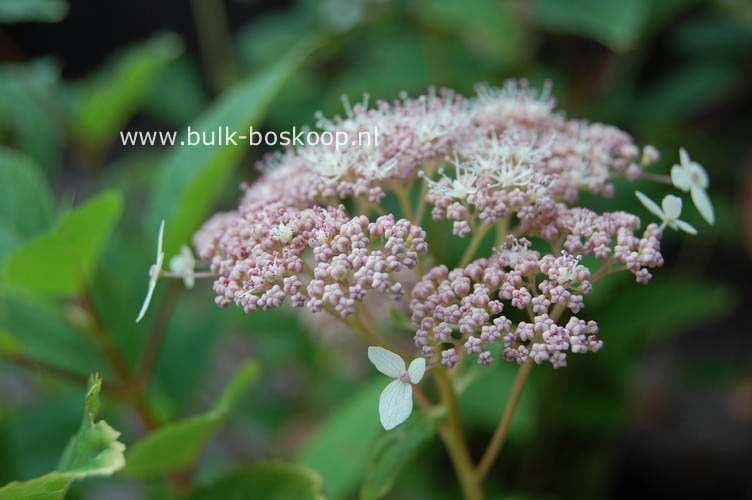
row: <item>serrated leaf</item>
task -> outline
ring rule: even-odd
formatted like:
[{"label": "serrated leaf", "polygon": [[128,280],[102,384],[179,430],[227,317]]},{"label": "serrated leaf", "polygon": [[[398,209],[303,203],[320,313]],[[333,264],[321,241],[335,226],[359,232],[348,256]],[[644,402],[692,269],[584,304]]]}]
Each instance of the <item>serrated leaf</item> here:
[{"label": "serrated leaf", "polygon": [[69,10],[68,3],[64,0],[0,0],[0,23],[39,22],[55,23],[61,21],[65,16]]},{"label": "serrated leaf", "polygon": [[151,85],[161,69],[176,58],[182,52],[182,45],[177,35],[165,34],[134,46],[120,54],[91,79],[80,84],[78,100],[73,119],[73,125],[76,132],[88,145],[104,146],[112,141],[144,100]]},{"label": "serrated leaf", "polygon": [[363,484],[360,493],[361,499],[366,500],[378,499],[384,497],[393,487],[396,480],[408,465],[414,460],[425,445],[434,437],[438,421],[437,417],[421,413],[414,416],[404,424],[390,431],[383,433],[374,444],[370,454]]},{"label": "serrated leaf", "polygon": [[258,463],[232,473],[220,479],[209,485],[196,489],[192,494],[188,496],[188,500],[248,500],[260,498],[267,500],[324,500],[321,477],[312,470],[300,466],[278,463]]},{"label": "serrated leaf", "polygon": [[371,445],[381,429],[378,413],[379,395],[387,383],[382,378],[367,385],[338,408],[334,409],[312,438],[304,447],[297,460],[301,464],[316,470],[323,478],[327,497],[331,499],[343,498],[354,491],[363,476]]},{"label": "serrated leaf", "polygon": [[[23,238],[27,238],[49,227],[53,221],[53,212],[54,204],[52,192],[40,168],[29,158],[22,154],[0,146],[0,226],[9,233],[13,233]],[[0,250],[0,259],[3,254]]]},{"label": "serrated leaf", "polygon": [[93,375],[90,379],[85,400],[84,416],[79,431],[72,437],[63,453],[58,470],[26,482],[13,482],[0,489],[0,500],[58,500],[62,498],[73,481],[92,476],[109,476],[123,467],[125,446],[117,440],[120,434],[103,420],[95,421],[99,406],[99,394],[103,380],[97,375]]},{"label": "serrated leaf", "polygon": [[123,467],[125,463],[123,453],[126,446],[116,441],[120,434],[103,420],[95,421],[100,408],[99,394],[101,390],[102,380],[97,374],[90,378],[85,398],[84,411],[81,427],[78,433],[72,437],[62,456],[58,471],[83,477],[90,475],[110,475]]},{"label": "serrated leaf", "polygon": [[259,366],[253,362],[247,362],[236,373],[214,409],[205,414],[187,418],[164,426],[153,432],[131,446],[127,455],[127,465],[122,474],[135,477],[153,477],[184,468],[194,464],[206,443],[218,429],[240,398],[259,375]]},{"label": "serrated leaf", "polygon": [[73,296],[82,288],[82,280],[90,278],[96,267],[99,255],[122,211],[123,203],[121,195],[114,191],[107,191],[88,201],[62,218],[58,225],[52,231],[33,238],[14,251],[7,259],[3,268],[3,277],[6,284],[15,288],[34,293],[58,296]]},{"label": "serrated leaf", "polygon": [[[153,226],[157,227],[161,219],[166,220],[167,232],[164,247],[167,258],[176,253],[181,245],[189,241],[193,233],[199,226],[228,180],[232,171],[247,150],[247,146],[242,141],[236,146],[177,146],[173,148],[161,167],[155,188],[150,220]],[[309,42],[304,42],[268,69],[238,84],[220,98],[191,125],[192,130],[209,133],[225,127],[246,136],[248,128],[258,124],[269,105],[287,79],[300,64],[313,45]]]}]

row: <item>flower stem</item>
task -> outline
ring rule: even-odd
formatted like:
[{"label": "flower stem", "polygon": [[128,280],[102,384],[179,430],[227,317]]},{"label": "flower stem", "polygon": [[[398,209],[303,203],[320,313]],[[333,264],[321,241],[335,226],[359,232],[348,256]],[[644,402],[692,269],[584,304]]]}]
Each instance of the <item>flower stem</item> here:
[{"label": "flower stem", "polygon": [[156,318],[153,323],[147,339],[139,365],[137,378],[143,387],[147,387],[156,368],[167,333],[169,324],[177,304],[180,293],[180,285],[174,281],[170,281],[168,285],[164,298],[158,307]]},{"label": "flower stem", "polygon": [[62,379],[81,386],[86,387],[88,379],[86,375],[80,374],[18,353],[11,351],[0,349],[0,359],[16,365],[23,368],[27,369],[32,372],[40,372],[55,378]]},{"label": "flower stem", "polygon": [[159,273],[161,277],[177,279],[194,278],[199,279],[210,278],[214,278],[218,276],[218,274],[213,272],[208,271],[204,272],[182,273],[176,273],[163,270]]},{"label": "flower stem", "polygon": [[229,32],[227,15],[224,6],[224,2],[216,0],[192,0],[191,4],[196,25],[201,55],[206,68],[213,90],[218,92],[230,86],[238,77],[239,73],[232,52],[231,36]]},{"label": "flower stem", "polygon": [[672,184],[672,180],[670,176],[649,173],[644,171],[640,176],[640,178],[652,181],[670,185]]},{"label": "flower stem", "polygon": [[404,186],[396,186],[394,191],[400,203],[403,213],[403,217],[409,220],[413,220],[414,216],[410,200],[409,188],[405,188]]},{"label": "flower stem", "polygon": [[87,282],[83,280],[83,302],[92,320],[90,331],[93,338],[122,382],[124,391],[141,420],[147,432],[156,429],[159,425],[148,404],[137,379],[121,351],[115,343],[109,331],[106,327],[96,307],[91,289]]},{"label": "flower stem", "polygon": [[497,227],[496,236],[496,245],[499,245],[503,244],[506,238],[509,233],[509,228],[510,216],[500,219],[496,226]]},{"label": "flower stem", "polygon": [[478,481],[482,481],[488,473],[499,454],[506,439],[512,420],[533,365],[533,361],[530,361],[520,366],[510,395],[501,419],[487,448],[478,466],[476,474]]},{"label": "flower stem", "polygon": [[431,370],[438,387],[442,401],[447,410],[448,416],[448,423],[447,432],[439,433],[443,439],[459,480],[464,497],[468,500],[482,500],[484,495],[479,478],[475,473],[474,465],[471,457],[462,425],[459,407],[454,387],[451,379],[442,365],[437,365]]},{"label": "flower stem", "polygon": [[476,252],[478,247],[483,239],[487,233],[493,226],[483,225],[477,230],[473,232],[473,237],[469,244],[458,265],[458,267],[465,267],[472,259]]}]

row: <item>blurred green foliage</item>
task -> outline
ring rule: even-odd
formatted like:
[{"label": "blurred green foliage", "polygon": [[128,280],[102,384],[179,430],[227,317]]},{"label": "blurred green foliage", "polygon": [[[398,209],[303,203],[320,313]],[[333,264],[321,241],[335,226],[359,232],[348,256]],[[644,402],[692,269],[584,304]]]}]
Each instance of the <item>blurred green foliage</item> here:
[{"label": "blurred green foliage", "polygon": [[250,361],[241,367],[231,381],[222,397],[213,410],[205,414],[192,417],[165,425],[150,434],[144,439],[133,444],[128,450],[126,466],[123,472],[125,475],[137,477],[157,477],[172,471],[183,469],[192,465],[210,437],[215,433],[246,390],[259,376],[259,367]]},{"label": "blurred green foliage", "polygon": [[[415,414],[397,433],[381,432],[375,409],[384,380],[365,377],[363,345],[319,340],[315,326],[285,310],[249,314],[214,307],[208,285],[187,292],[161,285],[145,322],[133,323],[145,291],[159,220],[167,219],[165,250],[169,259],[214,209],[235,205],[238,182],[258,175],[247,166],[264,151],[212,147],[163,149],[122,147],[118,132],[146,126],[157,129],[265,128],[279,130],[312,123],[314,112],[342,113],[341,96],[395,99],[401,91],[423,93],[430,85],[449,86],[467,94],[482,80],[498,86],[507,77],[525,77],[537,85],[550,78],[562,109],[571,115],[615,123],[665,153],[657,168],[667,172],[681,143],[708,169],[719,223],[709,228],[698,217],[687,221],[702,229],[702,241],[668,236],[669,263],[646,288],[619,277],[604,281],[586,301],[586,315],[598,319],[606,347],[598,356],[573,357],[567,370],[536,369],[512,425],[508,450],[489,480],[489,492],[508,499],[529,489],[532,496],[599,498],[609,495],[602,471],[582,479],[581,464],[596,472],[609,438],[628,429],[640,403],[634,391],[644,353],[687,338],[687,332],[726,318],[744,297],[709,257],[720,252],[731,267],[748,265],[742,250],[736,188],[749,150],[750,110],[746,80],[752,53],[752,12],[746,2],[685,0],[453,1],[299,0],[287,8],[261,12],[232,33],[231,51],[242,74],[236,84],[218,95],[209,94],[205,66],[178,34],[163,33],[119,49],[87,76],[70,80],[53,56],[0,64],[0,342],[0,484],[42,476],[64,490],[75,476],[56,460],[79,416],[81,381],[94,371],[103,374],[106,418],[123,433],[128,463],[120,480],[147,498],[162,498],[186,490],[185,477],[195,477],[189,498],[233,498],[229,492],[263,489],[276,498],[354,498],[458,497],[450,466],[435,439],[432,415]],[[478,454],[498,421],[516,369],[501,364],[485,371],[469,367],[460,405]],[[0,23],[65,21],[66,2],[0,0]],[[678,368],[683,380],[711,380],[723,387],[738,383],[744,370],[725,363],[724,375],[716,377],[718,360],[699,358]],[[459,260],[465,242],[441,237],[431,242],[448,262]],[[595,210],[614,202],[646,216],[628,189],[622,189],[615,200],[587,200]],[[143,402],[159,429],[150,432],[134,411],[130,391],[143,391]],[[140,378],[155,337],[162,342],[148,385]],[[71,487],[70,498],[89,498],[98,481],[81,481]],[[555,448],[562,435],[582,443],[563,460]],[[238,366],[240,371],[221,403],[205,413]],[[539,474],[567,478],[560,484],[538,483]],[[382,319],[391,330],[400,332],[400,317]],[[525,460],[539,464],[535,473],[521,469]],[[269,456],[299,465],[269,463]],[[83,478],[89,469],[77,467],[75,478]],[[426,222],[442,236],[441,223]],[[19,498],[3,488],[0,498]],[[111,432],[100,443],[115,443]]]}]

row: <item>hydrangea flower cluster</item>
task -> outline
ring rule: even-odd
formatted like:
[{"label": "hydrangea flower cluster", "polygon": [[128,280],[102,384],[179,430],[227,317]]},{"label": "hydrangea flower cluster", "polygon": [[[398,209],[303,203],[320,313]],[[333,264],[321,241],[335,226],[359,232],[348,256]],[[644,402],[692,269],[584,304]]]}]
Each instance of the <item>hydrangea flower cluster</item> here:
[{"label": "hydrangea flower cluster", "polygon": [[[211,271],[221,276],[214,283],[217,305],[224,306],[232,302],[246,311],[279,307],[287,297],[295,308],[305,306],[313,312],[334,311],[343,318],[355,313],[355,304],[363,299],[368,291],[376,290],[395,300],[401,299],[405,291],[393,275],[404,268],[411,269],[417,265],[419,256],[427,252],[424,231],[403,218],[397,222],[393,215],[385,215],[370,223],[366,216],[349,217],[343,206],[322,208],[317,205],[303,210],[278,203],[271,204],[253,203],[242,206],[236,215],[221,214],[210,220],[194,242],[200,257],[209,262]],[[305,259],[306,251],[310,251],[310,266]]]},{"label": "hydrangea flower cluster", "polygon": [[[635,196],[661,223],[649,223],[642,232],[639,216],[623,211],[598,213],[578,205],[581,192],[611,197],[615,179],[658,181],[689,193],[699,213],[711,225],[715,215],[707,193],[708,173],[682,149],[670,176],[645,171],[660,158],[654,146],[637,147],[628,134],[612,126],[569,119],[556,110],[547,85],[540,94],[522,81],[509,81],[500,89],[480,85],[477,97],[468,99],[446,89],[412,99],[404,96],[392,103],[378,101],[370,108],[367,96],[353,107],[345,100],[346,116],[330,119],[317,115],[319,129],[348,137],[347,145],[307,145],[266,156],[258,165],[263,175],[251,185],[243,184],[244,194],[237,210],[212,216],[194,237],[194,247],[210,271],[195,272],[196,261],[187,246],[170,260],[170,271],[163,270],[162,223],[147,295],[137,320],[143,318],[160,277],[180,278],[191,288],[195,278],[215,277],[216,303],[223,307],[233,303],[247,312],[280,307],[285,301],[314,313],[327,313],[380,345],[369,347],[369,358],[381,372],[396,379],[381,393],[380,408],[382,425],[388,430],[406,420],[412,410],[413,385],[420,383],[425,370],[438,369],[435,377],[443,392],[452,391],[442,371],[473,355],[481,366],[494,362],[491,346],[500,345],[501,359],[527,366],[548,362],[555,368],[566,366],[569,353],[597,352],[604,346],[597,323],[582,316],[585,299],[599,279],[613,272],[629,272],[643,285],[651,279],[651,270],[664,264],[659,243],[666,227],[696,235],[696,229],[681,219],[682,199],[670,193],[664,197],[660,206],[638,190]],[[363,301],[378,296],[409,309],[418,356],[407,369],[403,360],[413,355],[392,353]],[[428,205],[433,219],[452,221],[452,235],[470,239],[459,265],[454,270],[432,261],[422,223]],[[498,244],[490,256],[475,256],[481,240],[493,230]],[[398,200],[402,219],[385,209]],[[374,142],[360,142],[362,132],[377,133]]]},{"label": "hydrangea flower cluster", "polygon": [[[583,296],[592,290],[591,274],[588,268],[580,264],[579,258],[565,252],[557,257],[527,249],[530,242],[525,239],[518,241],[511,237],[502,250],[490,258],[481,258],[465,267],[449,271],[445,265],[433,268],[413,290],[411,305],[413,323],[419,326],[415,336],[415,344],[429,360],[437,360],[450,368],[460,360],[459,350],[469,354],[478,354],[477,362],[485,366],[494,360],[488,348],[493,343],[503,344],[503,358],[522,364],[532,360],[539,364],[548,360],[556,367],[566,366],[567,352],[580,353],[599,350],[603,344],[596,336],[598,328],[594,321],[587,322],[572,315],[562,327],[556,321],[565,307],[575,314],[583,308]],[[505,306],[529,313],[530,322],[520,321],[515,325],[504,313]]]},{"label": "hydrangea flower cluster", "polygon": [[[712,223],[712,208],[704,191],[708,181],[703,169],[682,150],[680,165],[674,166],[671,177],[645,173],[645,168],[658,160],[658,151],[653,146],[637,147],[628,134],[611,125],[568,119],[556,109],[547,85],[540,94],[522,81],[509,81],[501,88],[480,86],[476,97],[468,99],[446,89],[412,99],[404,96],[392,103],[378,101],[370,108],[367,96],[353,107],[345,100],[345,116],[329,119],[317,114],[317,126],[325,131],[348,134],[348,146],[307,145],[267,156],[258,164],[263,175],[251,185],[243,185],[244,195],[236,211],[214,215],[195,236],[194,247],[217,276],[214,287],[220,307],[233,303],[247,311],[278,307],[288,298],[291,305],[344,318],[358,313],[357,305],[372,290],[392,300],[409,302],[416,344],[430,365],[439,362],[451,368],[467,355],[477,355],[478,364],[492,363],[491,344],[501,343],[504,360],[520,363],[549,361],[554,367],[566,366],[567,354],[597,351],[603,346],[596,322],[578,318],[595,281],[612,272],[628,271],[641,283],[648,283],[651,269],[663,265],[659,241],[666,226],[694,233],[694,228],[679,219],[682,200],[670,194],[660,207],[638,191],[638,197],[662,222],[648,224],[642,232],[639,216],[619,210],[599,214],[577,205],[581,192],[611,196],[615,178],[660,180],[692,193],[703,216]],[[452,233],[459,238],[472,237],[467,258],[454,270],[441,265],[426,270],[428,249],[424,230],[420,226],[427,205],[433,218],[453,221]],[[472,260],[478,241],[495,229],[499,244],[493,255]],[[402,203],[402,219],[387,213],[381,203],[392,193]],[[415,269],[419,280],[411,290],[396,275],[402,269]],[[359,143],[362,132],[377,130],[377,142]],[[415,211],[411,205],[410,188],[422,185]],[[517,309],[527,319],[512,321],[505,312]],[[530,249],[536,240],[546,243],[548,250],[543,252]],[[581,263],[584,256],[597,263],[590,269]]]}]

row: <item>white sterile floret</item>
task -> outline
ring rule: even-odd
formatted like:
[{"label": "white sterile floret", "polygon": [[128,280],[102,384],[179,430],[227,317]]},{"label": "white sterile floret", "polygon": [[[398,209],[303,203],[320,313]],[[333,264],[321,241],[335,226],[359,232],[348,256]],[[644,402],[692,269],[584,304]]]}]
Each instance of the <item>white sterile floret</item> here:
[{"label": "white sterile floret", "polygon": [[449,179],[444,173],[443,169],[439,169],[438,173],[442,176],[442,180],[447,179],[452,183],[448,186],[443,182],[432,180],[425,176],[421,170],[418,175],[423,178],[429,185],[429,187],[447,195],[460,201],[464,201],[470,194],[477,192],[476,182],[483,171],[483,167],[469,162],[464,162],[455,156],[456,157],[446,159],[455,166],[455,179]]},{"label": "white sterile floret", "polygon": [[192,289],[195,283],[194,273],[196,261],[191,249],[186,245],[181,245],[181,252],[170,259],[169,266],[172,272],[183,276],[184,285],[189,289]]},{"label": "white sterile floret", "polygon": [[151,268],[149,272],[150,278],[146,297],[136,320],[138,322],[142,319],[146,312],[151,301],[155,287],[162,269],[164,259],[163,242],[165,221],[162,220],[158,236],[157,249],[157,255],[155,263]]},{"label": "white sterile floret", "polygon": [[382,162],[373,159],[365,160],[358,166],[359,172],[362,176],[370,180],[382,180],[387,178],[399,164],[397,156],[390,159]]},{"label": "white sterile floret", "polygon": [[379,411],[381,424],[387,431],[404,422],[410,415],[413,407],[412,390],[412,385],[420,382],[425,372],[425,359],[421,357],[413,360],[407,368],[403,359],[398,355],[384,348],[371,346],[368,350],[368,358],[380,372],[395,379],[381,393],[379,404]]},{"label": "white sterile floret", "polygon": [[709,184],[708,176],[704,168],[698,163],[691,160],[688,153],[684,148],[680,148],[680,164],[674,165],[671,170],[671,177],[673,185],[684,192],[690,192],[694,205],[705,220],[710,224],[714,224],[714,212],[712,204],[706,192]]},{"label": "white sterile floret", "polygon": [[636,196],[647,209],[662,220],[664,226],[668,226],[675,230],[679,229],[690,234],[697,234],[696,229],[689,224],[683,221],[678,219],[681,213],[682,207],[682,200],[674,195],[669,195],[665,196],[662,202],[662,208],[641,192],[635,191]]},{"label": "white sterile floret", "polygon": [[292,230],[289,225],[285,224],[280,224],[270,229],[270,235],[278,241],[283,244],[287,244],[292,238],[294,234]]}]

